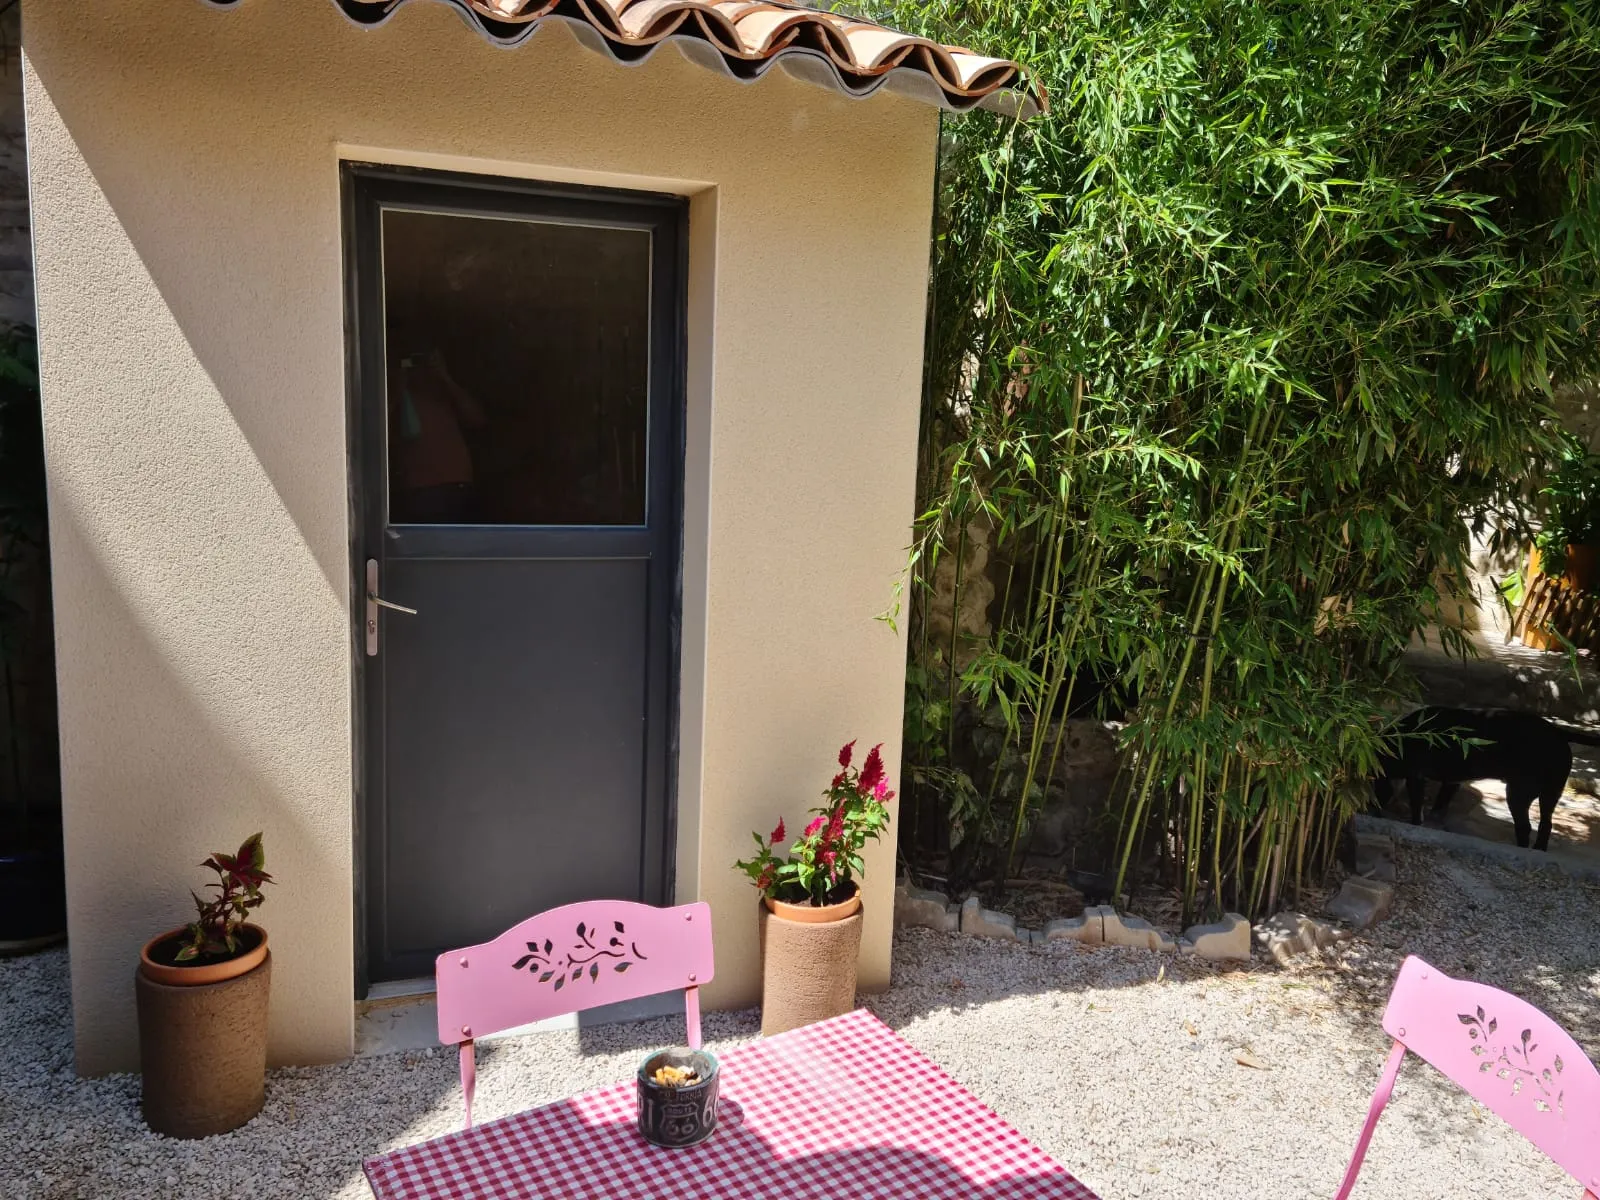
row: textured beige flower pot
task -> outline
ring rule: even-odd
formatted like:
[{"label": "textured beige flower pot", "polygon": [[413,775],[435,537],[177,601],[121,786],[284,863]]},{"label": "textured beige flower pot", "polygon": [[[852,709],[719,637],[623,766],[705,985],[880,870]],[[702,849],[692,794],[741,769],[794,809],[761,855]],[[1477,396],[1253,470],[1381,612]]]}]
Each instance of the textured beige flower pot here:
[{"label": "textured beige flower pot", "polygon": [[[197,968],[164,968],[148,956],[170,933],[148,943],[135,979],[139,1027],[143,1115],[151,1130],[174,1137],[197,1138],[230,1131],[249,1121],[263,1108],[271,960],[264,931],[247,925],[259,935],[259,944],[236,959]],[[193,983],[172,971],[196,971]]]},{"label": "textured beige flower pot", "polygon": [[759,911],[763,972],[762,1035],[769,1036],[849,1012],[854,1008],[862,921],[859,892],[847,902],[823,907],[779,905],[782,910],[805,907],[798,921],[773,911],[764,903]]}]

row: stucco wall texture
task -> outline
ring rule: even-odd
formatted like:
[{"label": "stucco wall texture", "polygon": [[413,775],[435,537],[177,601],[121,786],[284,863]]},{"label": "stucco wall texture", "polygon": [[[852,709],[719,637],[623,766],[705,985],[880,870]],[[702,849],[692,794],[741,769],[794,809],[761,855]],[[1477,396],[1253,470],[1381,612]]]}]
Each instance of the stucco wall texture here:
[{"label": "stucco wall texture", "polygon": [[[760,993],[755,895],[729,864],[782,814],[793,828],[825,785],[839,744],[883,740],[891,771],[899,761],[903,639],[879,620],[909,541],[936,115],[889,94],[854,102],[779,74],[746,87],[690,65],[668,47],[640,67],[618,68],[553,24],[514,51],[489,47],[443,5],[409,4],[377,31],[349,26],[325,0],[257,0],[230,13],[170,0],[120,0],[113,15],[47,0],[23,0],[26,93],[55,581],[73,992],[79,1070],[93,1074],[136,1065],[132,975],[141,941],[184,920],[201,857],[261,828],[278,881],[262,914],[275,955],[271,1058],[278,1063],[336,1059],[352,1052],[355,915],[350,603],[339,165],[341,157],[673,191],[692,196],[677,898],[709,900],[716,918],[717,979],[704,999],[723,1008],[754,1003]],[[862,984],[887,985],[894,855],[886,844],[870,854]]]}]

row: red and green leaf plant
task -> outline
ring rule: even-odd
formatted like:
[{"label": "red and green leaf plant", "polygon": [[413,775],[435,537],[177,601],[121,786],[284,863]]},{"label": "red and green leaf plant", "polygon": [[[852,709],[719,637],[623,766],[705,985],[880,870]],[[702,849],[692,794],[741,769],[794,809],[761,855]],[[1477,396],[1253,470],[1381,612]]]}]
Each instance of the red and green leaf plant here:
[{"label": "red and green leaf plant", "polygon": [[736,868],[747,874],[763,896],[788,902],[820,905],[845,900],[851,884],[865,873],[861,853],[867,842],[879,840],[890,820],[887,804],[896,794],[888,788],[879,745],[871,748],[859,769],[852,766],[854,740],[839,750],[839,770],[824,793],[824,805],[810,810],[813,817],[783,857],[775,852],[787,836],[782,818],[767,839],[753,833],[759,851],[752,858],[735,863]]},{"label": "red and green leaf plant", "polygon": [[274,881],[266,871],[262,835],[259,831],[245,840],[233,856],[217,851],[200,865],[217,873],[219,880],[206,886],[218,893],[208,900],[192,892],[198,912],[198,919],[185,928],[183,945],[174,958],[179,962],[233,957],[240,952],[240,931],[249,913],[264,903],[261,886]]}]

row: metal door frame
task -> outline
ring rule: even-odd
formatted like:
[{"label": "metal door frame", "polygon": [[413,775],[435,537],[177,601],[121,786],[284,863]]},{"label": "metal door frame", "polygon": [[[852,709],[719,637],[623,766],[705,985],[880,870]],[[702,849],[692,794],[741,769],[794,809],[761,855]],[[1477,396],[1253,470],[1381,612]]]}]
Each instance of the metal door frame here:
[{"label": "metal door frame", "polygon": [[[622,207],[641,213],[655,212],[657,228],[674,238],[670,250],[673,276],[667,302],[651,297],[652,345],[668,356],[669,389],[663,408],[669,422],[667,462],[648,466],[670,472],[664,583],[668,590],[664,623],[653,615],[649,638],[667,638],[665,678],[647,678],[648,709],[664,712],[665,729],[647,732],[647,778],[663,771],[665,778],[646,792],[661,795],[660,812],[647,812],[641,877],[662,903],[670,903],[675,894],[681,638],[688,241],[688,199],[679,195],[549,183],[541,181],[341,160],[340,175],[343,250],[349,553],[348,575],[351,695],[355,950],[353,984],[356,999],[366,998],[370,984],[368,948],[373,886],[368,833],[384,817],[377,799],[383,768],[383,745],[367,715],[381,699],[381,675],[369,669],[365,646],[366,560],[382,535],[373,488],[387,488],[385,422],[369,420],[363,386],[384,376],[381,273],[365,269],[375,259],[381,227],[375,218],[384,206],[431,208],[482,216],[584,217],[584,208]],[[660,858],[652,862],[648,844],[659,830]]]}]

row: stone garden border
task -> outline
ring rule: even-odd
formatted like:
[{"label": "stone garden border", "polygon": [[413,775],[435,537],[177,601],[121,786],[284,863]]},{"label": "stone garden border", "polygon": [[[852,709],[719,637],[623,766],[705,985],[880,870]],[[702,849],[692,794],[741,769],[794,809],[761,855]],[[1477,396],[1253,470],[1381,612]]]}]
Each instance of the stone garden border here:
[{"label": "stone garden border", "polygon": [[[1157,952],[1187,954],[1219,962],[1249,962],[1254,942],[1282,966],[1300,954],[1316,952],[1349,939],[1352,932],[1297,912],[1282,911],[1254,929],[1243,915],[1228,912],[1220,922],[1191,926],[1177,939],[1136,916],[1120,914],[1111,905],[1089,906],[1080,917],[1049,921],[1042,930],[1019,927],[1013,915],[983,908],[977,895],[968,895],[959,905],[942,892],[915,887],[902,878],[895,890],[895,926],[918,927],[1039,945],[1058,940],[1072,940],[1088,946],[1120,946]],[[1389,914],[1394,902],[1394,841],[1388,834],[1357,826],[1355,873],[1345,880],[1338,894],[1328,904],[1329,913],[1358,930],[1366,929]]]}]

